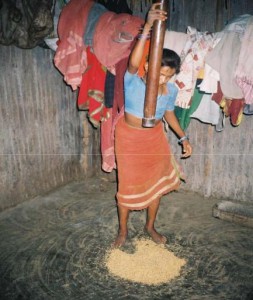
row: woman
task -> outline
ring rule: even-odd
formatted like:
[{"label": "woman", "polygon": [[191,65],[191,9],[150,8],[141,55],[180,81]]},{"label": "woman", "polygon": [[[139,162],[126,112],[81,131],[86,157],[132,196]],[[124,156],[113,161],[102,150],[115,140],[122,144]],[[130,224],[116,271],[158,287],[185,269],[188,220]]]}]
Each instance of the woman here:
[{"label": "woman", "polygon": [[180,58],[173,50],[163,49],[162,63],[160,73],[155,126],[152,128],[143,128],[142,125],[146,84],[146,75],[148,68],[148,62],[144,66],[145,74],[142,78],[138,77],[137,73],[140,66],[144,50],[145,42],[147,38],[155,20],[166,21],[166,12],[157,8],[157,4],[154,4],[149,11],[147,19],[140,37],[131,53],[128,66],[124,79],[125,101],[125,109],[124,116],[118,121],[115,131],[115,146],[118,174],[118,190],[117,194],[119,223],[119,230],[118,235],[114,243],[114,247],[119,247],[124,245],[128,234],[127,225],[130,210],[141,210],[147,208],[147,219],[144,229],[156,243],[166,243],[166,238],[155,230],[154,225],[160,202],[161,196],[179,187],[181,175],[178,167],[171,153],[166,134],[165,134],[162,121],[163,117],[179,138],[179,142],[183,145],[183,158],[190,156],[192,151],[188,138],[181,128],[174,113],[174,104],[177,93],[177,89],[175,85],[169,81],[175,73],[178,73],[180,68]]}]

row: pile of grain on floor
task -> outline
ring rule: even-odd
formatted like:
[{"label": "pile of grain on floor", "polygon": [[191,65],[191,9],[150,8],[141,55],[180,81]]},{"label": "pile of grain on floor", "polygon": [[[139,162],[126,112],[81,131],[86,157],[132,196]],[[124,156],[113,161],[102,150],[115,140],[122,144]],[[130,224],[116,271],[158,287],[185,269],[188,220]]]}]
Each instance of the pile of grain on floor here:
[{"label": "pile of grain on floor", "polygon": [[136,240],[135,243],[136,251],[132,254],[126,253],[119,249],[112,249],[107,253],[105,263],[110,273],[121,278],[132,281],[152,285],[158,285],[169,281],[180,275],[181,268],[185,265],[186,261],[183,259],[178,258],[163,245],[159,245],[150,240]]}]

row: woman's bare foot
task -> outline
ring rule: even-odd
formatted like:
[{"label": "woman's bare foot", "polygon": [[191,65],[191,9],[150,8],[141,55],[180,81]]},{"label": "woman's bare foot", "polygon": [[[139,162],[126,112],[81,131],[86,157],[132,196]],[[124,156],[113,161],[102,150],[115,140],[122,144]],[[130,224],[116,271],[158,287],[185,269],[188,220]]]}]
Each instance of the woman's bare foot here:
[{"label": "woman's bare foot", "polygon": [[144,232],[146,232],[152,239],[155,243],[160,244],[165,244],[167,240],[168,239],[164,236],[160,234],[153,228],[148,228],[146,225],[144,228]]},{"label": "woman's bare foot", "polygon": [[127,232],[123,232],[119,231],[118,235],[112,246],[114,247],[112,248],[118,248],[124,245],[126,241],[127,237]]}]

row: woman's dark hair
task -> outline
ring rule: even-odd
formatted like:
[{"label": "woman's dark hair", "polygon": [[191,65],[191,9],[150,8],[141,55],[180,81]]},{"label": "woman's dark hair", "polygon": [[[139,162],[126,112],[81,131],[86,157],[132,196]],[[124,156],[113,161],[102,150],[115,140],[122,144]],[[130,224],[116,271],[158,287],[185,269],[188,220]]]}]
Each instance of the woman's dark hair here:
[{"label": "woman's dark hair", "polygon": [[169,66],[170,68],[174,68],[176,70],[176,74],[178,74],[180,72],[180,68],[181,60],[179,56],[175,51],[168,49],[164,48],[163,51],[162,57],[161,66]]}]

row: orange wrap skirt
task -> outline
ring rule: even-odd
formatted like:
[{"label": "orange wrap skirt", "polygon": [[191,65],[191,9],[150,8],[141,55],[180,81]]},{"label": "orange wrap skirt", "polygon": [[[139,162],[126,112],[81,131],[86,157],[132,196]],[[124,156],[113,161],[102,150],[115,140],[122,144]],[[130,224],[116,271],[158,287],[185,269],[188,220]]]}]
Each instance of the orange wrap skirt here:
[{"label": "orange wrap skirt", "polygon": [[164,127],[162,122],[153,128],[137,128],[129,126],[125,121],[123,116],[118,122],[115,129],[115,149],[118,174],[118,191],[116,195],[119,206],[123,206],[131,210],[141,210],[148,207],[153,201],[170,192],[179,188],[180,183],[180,179],[183,179],[183,174],[172,153],[171,152],[167,137],[164,131]]}]

